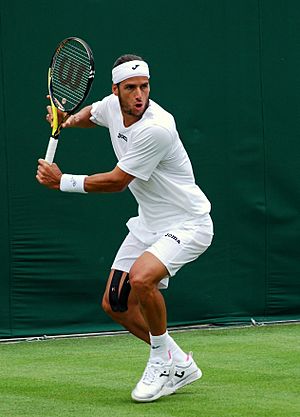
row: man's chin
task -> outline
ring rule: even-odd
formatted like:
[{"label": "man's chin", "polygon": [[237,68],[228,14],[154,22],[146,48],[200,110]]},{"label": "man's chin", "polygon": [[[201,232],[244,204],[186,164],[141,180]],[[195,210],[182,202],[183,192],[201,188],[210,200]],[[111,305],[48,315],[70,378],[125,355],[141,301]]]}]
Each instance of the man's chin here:
[{"label": "man's chin", "polygon": [[135,108],[131,110],[126,114],[128,114],[137,118],[141,118],[143,115],[145,111],[145,108],[144,107],[140,109]]},{"label": "man's chin", "polygon": [[135,111],[137,112],[135,113],[137,117],[142,117],[145,111],[144,107],[142,110]]}]

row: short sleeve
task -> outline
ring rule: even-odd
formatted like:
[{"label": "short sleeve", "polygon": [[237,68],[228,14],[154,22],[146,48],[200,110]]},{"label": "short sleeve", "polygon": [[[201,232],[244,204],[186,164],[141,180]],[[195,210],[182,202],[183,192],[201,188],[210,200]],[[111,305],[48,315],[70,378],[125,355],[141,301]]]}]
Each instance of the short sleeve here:
[{"label": "short sleeve", "polygon": [[90,120],[94,123],[101,126],[108,127],[108,120],[109,104],[110,96],[108,96],[101,100],[92,104],[91,115]]},{"label": "short sleeve", "polygon": [[166,156],[170,151],[172,147],[172,136],[168,130],[160,126],[153,126],[145,128],[143,131],[139,131],[137,136],[132,138],[131,144],[127,152],[119,161],[117,165],[124,171],[140,179],[148,181],[148,180],[156,167]]}]

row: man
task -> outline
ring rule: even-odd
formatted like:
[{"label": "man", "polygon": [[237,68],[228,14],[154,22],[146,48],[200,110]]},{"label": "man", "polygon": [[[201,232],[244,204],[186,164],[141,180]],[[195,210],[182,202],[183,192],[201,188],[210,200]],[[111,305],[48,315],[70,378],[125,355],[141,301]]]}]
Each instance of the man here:
[{"label": "man", "polygon": [[[208,248],[211,243],[213,233],[210,215],[210,203],[195,182],[191,164],[177,132],[173,117],[149,98],[149,66],[141,57],[134,55],[123,55],[115,62],[112,72],[112,94],[102,100],[84,108],[65,122],[62,127],[93,127],[97,125],[108,127],[118,163],[112,171],[87,176],[81,175],[63,174],[55,163],[51,165],[40,159],[36,179],[46,187],[67,192],[119,192],[128,187],[138,202],[138,216],[130,219],[127,224],[129,231],[114,260],[102,303],[103,308],[114,320],[151,346],[149,360],[142,377],[132,392],[132,399],[141,402],[149,402],[174,392],[178,389],[200,378],[202,374],[190,354],[183,352],[167,331],[167,318],[165,302],[159,288],[167,288],[169,279],[184,265],[194,260]],[[47,121],[52,122],[51,109],[48,105]]]}]

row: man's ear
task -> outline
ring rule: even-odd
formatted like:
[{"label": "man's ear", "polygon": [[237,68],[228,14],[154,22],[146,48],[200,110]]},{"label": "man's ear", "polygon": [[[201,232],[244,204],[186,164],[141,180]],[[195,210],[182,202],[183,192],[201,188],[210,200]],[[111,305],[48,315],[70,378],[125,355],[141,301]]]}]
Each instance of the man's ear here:
[{"label": "man's ear", "polygon": [[112,93],[117,96],[119,95],[119,91],[118,86],[117,84],[112,84]]}]

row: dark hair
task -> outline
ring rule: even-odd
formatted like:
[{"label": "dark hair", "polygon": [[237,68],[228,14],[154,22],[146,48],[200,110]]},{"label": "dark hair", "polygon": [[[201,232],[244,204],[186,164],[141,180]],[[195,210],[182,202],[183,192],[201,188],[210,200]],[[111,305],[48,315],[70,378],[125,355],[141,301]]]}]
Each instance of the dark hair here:
[{"label": "dark hair", "polygon": [[145,60],[141,57],[133,54],[126,54],[121,56],[114,62],[112,69],[126,62],[132,61],[135,60],[143,61]]}]

